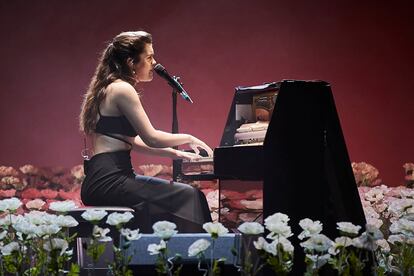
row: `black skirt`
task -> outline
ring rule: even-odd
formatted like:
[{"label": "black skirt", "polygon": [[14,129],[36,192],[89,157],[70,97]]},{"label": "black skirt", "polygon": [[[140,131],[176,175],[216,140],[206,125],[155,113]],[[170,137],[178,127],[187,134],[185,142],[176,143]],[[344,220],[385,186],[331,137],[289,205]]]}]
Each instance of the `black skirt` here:
[{"label": "black skirt", "polygon": [[85,165],[85,172],[86,176],[83,182],[81,190],[81,199],[85,205],[96,206],[123,206],[133,208],[135,211],[136,225],[140,228],[140,232],[147,233],[151,233],[153,224],[158,221],[163,220],[167,220],[173,222],[177,225],[178,231],[186,233],[195,232],[203,232],[202,225],[206,222],[211,222],[211,217],[207,201],[204,195],[200,190],[189,185],[165,180],[158,178],[139,175],[135,174],[132,167],[130,155],[130,151],[118,151],[95,154]]}]

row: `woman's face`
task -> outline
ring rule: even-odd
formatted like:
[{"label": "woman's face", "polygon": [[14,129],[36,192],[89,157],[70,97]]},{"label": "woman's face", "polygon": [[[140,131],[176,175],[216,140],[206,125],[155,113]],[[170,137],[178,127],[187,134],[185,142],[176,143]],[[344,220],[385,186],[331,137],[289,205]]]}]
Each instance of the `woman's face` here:
[{"label": "woman's face", "polygon": [[143,53],[141,53],[140,57],[140,61],[136,64],[133,65],[135,73],[135,77],[136,81],[141,82],[148,82],[152,80],[153,78],[153,68],[156,63],[155,59],[154,58],[154,51],[152,45],[153,44],[146,44]]}]

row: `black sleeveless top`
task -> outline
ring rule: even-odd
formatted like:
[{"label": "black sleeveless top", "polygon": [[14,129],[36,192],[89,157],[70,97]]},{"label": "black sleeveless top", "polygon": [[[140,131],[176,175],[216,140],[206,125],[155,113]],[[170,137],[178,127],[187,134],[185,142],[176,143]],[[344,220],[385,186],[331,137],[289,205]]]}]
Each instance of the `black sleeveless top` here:
[{"label": "black sleeveless top", "polygon": [[104,116],[100,113],[100,109],[98,107],[98,110],[100,117],[97,123],[96,124],[95,132],[98,133],[106,135],[109,133],[115,134],[119,134],[131,137],[133,137],[137,136],[137,133],[132,126],[128,120],[124,115],[122,116]]}]

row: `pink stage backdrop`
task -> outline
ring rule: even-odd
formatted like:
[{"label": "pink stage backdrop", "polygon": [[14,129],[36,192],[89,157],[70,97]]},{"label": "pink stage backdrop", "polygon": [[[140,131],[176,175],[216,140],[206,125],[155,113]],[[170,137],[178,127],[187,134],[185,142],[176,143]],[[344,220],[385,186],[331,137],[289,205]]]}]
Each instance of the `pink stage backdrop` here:
[{"label": "pink stage backdrop", "polygon": [[[400,1],[390,4],[384,1],[299,1],[199,1],[89,1],[17,1],[0,1],[1,117],[0,165],[20,166],[28,163],[38,166],[62,166],[68,168],[81,163],[82,137],[78,131],[78,117],[81,99],[95,68],[98,55],[108,40],[121,31],[143,28],[153,34],[156,57],[170,72],[181,76],[195,103],[191,105],[179,100],[180,130],[203,139],[213,147],[218,147],[235,86],[256,84],[284,79],[321,79],[331,83],[349,152],[352,161],[365,161],[377,167],[384,182],[392,186],[402,184],[404,174],[403,163],[414,161],[412,120],[414,116],[413,85],[414,44],[412,7]],[[170,89],[164,81],[156,77],[153,82],[144,85],[143,103],[154,127],[168,131],[171,126],[171,108]],[[170,164],[169,160],[134,155],[134,164],[159,163]]]}]

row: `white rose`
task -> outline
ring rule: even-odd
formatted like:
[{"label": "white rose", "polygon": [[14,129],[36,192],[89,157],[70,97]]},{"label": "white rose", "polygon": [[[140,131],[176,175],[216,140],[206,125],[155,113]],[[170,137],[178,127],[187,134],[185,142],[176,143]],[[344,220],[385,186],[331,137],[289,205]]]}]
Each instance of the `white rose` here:
[{"label": "white rose", "polygon": [[222,225],[221,223],[217,222],[209,222],[203,224],[203,229],[208,233],[214,238],[216,238],[219,236],[221,236],[226,234],[229,232],[227,228]]},{"label": "white rose", "polygon": [[108,213],[104,210],[94,209],[89,209],[87,210],[81,214],[82,218],[88,221],[95,222],[99,221],[105,217]]},{"label": "white rose", "polygon": [[293,235],[291,231],[291,227],[289,226],[285,223],[281,221],[277,221],[279,222],[269,223],[267,224],[266,228],[271,232],[267,237],[267,238],[274,239],[280,236],[285,237],[289,237]]},{"label": "white rose", "polygon": [[188,255],[189,257],[193,257],[199,255],[199,254],[204,252],[210,245],[211,244],[208,240],[204,239],[200,239],[198,240],[197,240],[193,243],[192,243],[188,249]]},{"label": "white rose", "polygon": [[78,225],[79,223],[71,216],[66,215],[68,216],[59,215],[57,218],[56,222],[55,222],[58,226],[63,227],[74,227]]},{"label": "white rose", "polygon": [[330,259],[331,258],[329,254],[321,255],[323,256],[315,255],[306,254],[306,258],[307,258],[312,261],[312,268],[313,270],[321,268],[321,267],[327,263]]},{"label": "white rose", "polygon": [[323,234],[318,234],[311,236],[309,239],[304,242],[300,243],[301,246],[305,248],[310,250],[314,250],[318,252],[326,252],[332,246],[333,242],[328,237]]},{"label": "white rose", "polygon": [[31,223],[27,220],[22,220],[12,225],[13,227],[16,231],[29,236],[28,238],[30,238],[37,234],[37,226]]},{"label": "white rose", "polygon": [[379,239],[381,240],[377,240],[376,243],[381,249],[384,252],[390,252],[390,246],[386,240],[384,239]]},{"label": "white rose", "polygon": [[49,224],[51,225],[39,225],[36,229],[36,234],[37,236],[42,237],[46,235],[52,235],[58,233],[61,229],[61,227],[57,225],[53,224]]},{"label": "white rose", "polygon": [[94,238],[98,239],[98,241],[103,242],[108,242],[112,240],[112,238],[107,236],[106,236],[110,231],[110,229],[108,228],[104,228],[106,229],[96,226],[98,225],[94,225],[92,234]]},{"label": "white rose", "polygon": [[49,209],[58,212],[65,213],[77,208],[76,204],[72,201],[71,200],[67,200],[65,201],[61,201],[53,202],[49,205]]},{"label": "white rose", "polygon": [[139,234],[139,229],[133,230],[126,228],[127,229],[122,228],[120,231],[121,235],[125,237],[128,241],[137,240],[141,238],[141,234]]},{"label": "white rose", "polygon": [[47,214],[44,212],[36,211],[32,211],[30,212],[25,214],[25,218],[30,222],[33,224],[38,225],[44,224],[45,222],[44,216]]},{"label": "white rose", "polygon": [[355,225],[349,222],[338,222],[337,225],[337,229],[342,232],[354,235],[358,235],[358,233],[361,228],[361,226]]},{"label": "white rose", "polygon": [[257,241],[253,241],[253,243],[254,247],[258,250],[264,250],[265,246],[269,243],[262,237],[259,237]]},{"label": "white rose", "polygon": [[155,223],[154,223],[152,227],[154,231],[154,235],[155,234],[159,237],[164,240],[168,240],[170,238],[178,232],[179,231],[175,230],[177,226],[173,223],[168,221],[159,221]]},{"label": "white rose", "polygon": [[18,243],[16,242],[12,242],[6,245],[1,248],[1,252],[3,256],[11,255],[14,251],[19,251],[20,249],[20,247]]},{"label": "white rose", "polygon": [[400,234],[396,235],[390,235],[388,238],[388,242],[393,243],[391,244],[395,244],[397,242],[402,243],[400,244],[404,243],[405,239],[404,235]]},{"label": "white rose", "polygon": [[[2,200],[3,203],[0,206],[0,211],[10,210],[11,211],[16,211],[21,205],[22,207],[22,203],[19,198],[13,197],[11,198],[7,198]],[[2,208],[6,207],[6,209],[5,210]]]},{"label": "white rose", "polygon": [[46,251],[50,252],[55,249],[59,249],[61,250],[60,255],[63,255],[68,247],[68,243],[66,240],[58,238],[54,238],[50,240],[44,242],[43,247]]},{"label": "white rose", "polygon": [[300,220],[299,224],[303,230],[302,233],[299,234],[298,238],[301,240],[305,238],[309,237],[315,234],[319,234],[322,231],[323,227],[321,222],[319,221],[312,221],[311,219],[307,218]]},{"label": "white rose", "polygon": [[264,228],[260,223],[254,222],[245,222],[239,226],[238,229],[241,233],[248,235],[256,235],[260,234],[264,232]]},{"label": "white rose", "polygon": [[383,225],[383,221],[381,219],[371,218],[367,218],[367,224],[370,225],[375,226],[373,227],[379,228]]},{"label": "white rose", "polygon": [[127,212],[121,213],[113,212],[115,213],[111,213],[108,217],[106,223],[110,225],[115,226],[124,224],[128,222],[134,217],[132,213],[131,212]]},{"label": "white rose", "polygon": [[1,232],[0,235],[0,240],[2,240],[6,237],[8,232],[5,230]]},{"label": "white rose", "polygon": [[162,241],[161,239],[160,244],[149,244],[147,250],[148,251],[150,255],[156,255],[160,254],[162,250],[166,248],[166,243],[163,239]]},{"label": "white rose", "polygon": [[58,216],[54,214],[45,213],[43,217],[44,223],[45,224],[54,224],[56,221]]},{"label": "white rose", "polygon": [[269,225],[267,224],[272,224],[281,222],[286,224],[290,220],[288,216],[282,213],[276,213],[270,216],[265,219],[265,226]]},{"label": "white rose", "polygon": [[351,244],[352,246],[352,239],[348,237],[343,236],[335,239],[334,243],[332,245],[328,250],[329,254],[333,255],[337,255],[342,247],[343,248],[350,246]]},{"label": "white rose", "polygon": [[291,255],[293,254],[294,250],[294,248],[292,244],[289,240],[284,237],[280,237],[277,241],[278,241],[278,243],[282,245],[282,247],[283,251],[289,253]]}]

